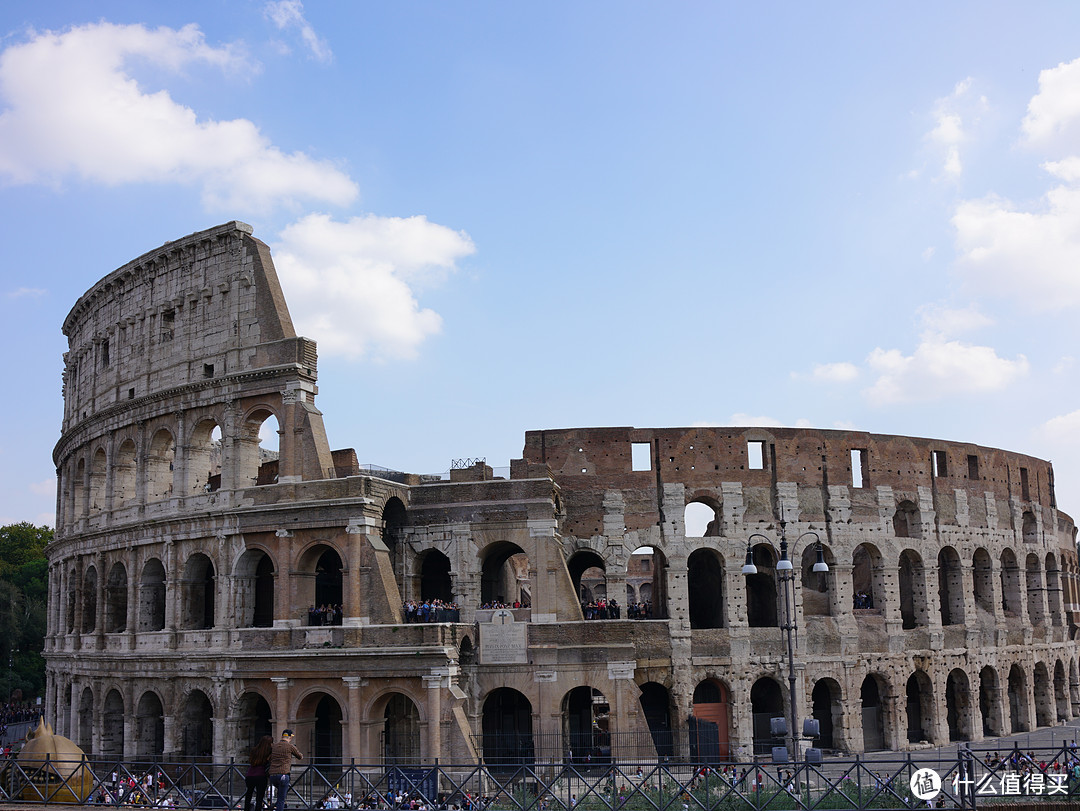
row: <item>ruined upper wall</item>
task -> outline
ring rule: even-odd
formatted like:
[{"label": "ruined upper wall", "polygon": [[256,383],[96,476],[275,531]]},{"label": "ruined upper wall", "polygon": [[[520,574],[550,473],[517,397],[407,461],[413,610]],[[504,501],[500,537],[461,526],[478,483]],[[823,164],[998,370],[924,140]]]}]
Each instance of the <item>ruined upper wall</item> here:
[{"label": "ruined upper wall", "polygon": [[[740,504],[748,517],[776,518],[775,482],[798,483],[799,509],[803,520],[824,520],[831,487],[842,486],[850,499],[851,520],[880,521],[880,488],[891,488],[895,502],[907,499],[920,504],[930,491],[941,522],[956,524],[957,490],[965,493],[971,524],[985,526],[987,495],[1007,522],[1012,504],[1037,505],[1045,510],[1057,510],[1051,463],[1030,456],[971,444],[930,439],[833,430],[728,427],[649,429],[623,427],[528,431],[523,454],[526,463],[547,465],[559,481],[567,508],[567,531],[585,538],[597,533],[602,524],[604,494],[612,489],[623,492],[627,529],[641,529],[659,523],[663,486],[679,483],[685,486],[686,500],[708,500],[718,505],[724,501],[725,482],[730,493],[737,484]],[[637,442],[648,449],[646,469],[633,470],[632,449]],[[854,476],[852,451],[861,451],[861,469]],[[760,467],[752,465],[752,451],[762,451]]]},{"label": "ruined upper wall", "polygon": [[295,346],[295,334],[267,245],[251,236],[252,226],[234,221],[169,242],[105,276],[79,299],[64,321],[63,330],[69,342],[64,375],[64,430],[109,406],[187,384],[264,367],[307,361],[314,367],[314,351]]}]

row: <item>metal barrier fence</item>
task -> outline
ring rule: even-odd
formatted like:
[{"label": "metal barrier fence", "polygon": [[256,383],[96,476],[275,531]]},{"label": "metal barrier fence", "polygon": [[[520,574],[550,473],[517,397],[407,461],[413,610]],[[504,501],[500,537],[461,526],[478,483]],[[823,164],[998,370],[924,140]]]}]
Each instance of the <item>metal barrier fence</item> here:
[{"label": "metal barrier fence", "polygon": [[[516,765],[358,765],[294,768],[286,799],[288,809],[359,808],[396,809],[416,808],[476,811],[820,811],[846,809],[976,808],[980,804],[1039,802],[1060,802],[1059,811],[1080,808],[1080,765],[1075,748],[1005,752],[1006,757],[994,759],[986,752],[960,747],[950,760],[935,752],[929,767],[914,753],[826,761],[822,764],[773,764],[760,761],[717,765],[681,763],[636,763]],[[13,757],[0,767],[0,802],[47,805],[67,802],[192,809],[240,809],[245,789],[243,764],[134,763],[103,760],[20,762]]]}]

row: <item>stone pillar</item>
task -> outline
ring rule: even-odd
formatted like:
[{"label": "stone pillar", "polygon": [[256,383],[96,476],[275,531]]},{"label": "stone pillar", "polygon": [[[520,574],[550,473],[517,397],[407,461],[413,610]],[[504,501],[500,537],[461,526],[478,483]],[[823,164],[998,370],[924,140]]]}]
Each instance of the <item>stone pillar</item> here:
[{"label": "stone pillar", "polygon": [[[306,612],[303,620],[297,619],[293,614],[294,584],[291,575],[292,566],[291,541],[293,534],[286,530],[280,529],[275,532],[276,547],[275,552],[276,563],[274,585],[275,591],[273,627],[296,627],[306,622]],[[300,606],[301,610],[306,610],[308,606]],[[343,612],[348,609],[343,605]]]},{"label": "stone pillar", "polygon": [[441,757],[441,745],[442,707],[441,696],[443,676],[438,674],[422,676],[426,691],[427,715],[427,759],[434,763]]},{"label": "stone pillar", "polygon": [[167,761],[174,759],[179,750],[176,740],[178,726],[175,721],[175,716],[165,712],[163,716],[163,737],[164,741],[163,748],[163,759]]},{"label": "stone pillar", "polygon": [[900,707],[901,697],[894,695],[881,698],[881,708],[885,715],[884,720],[886,748],[892,751],[899,751],[901,747],[901,742],[906,740],[906,736],[902,733],[906,732],[906,722],[901,716]]},{"label": "stone pillar", "polygon": [[216,763],[227,763],[230,759],[227,743],[227,718],[223,711],[214,715],[212,719],[213,737],[212,751],[213,761]]},{"label": "stone pillar", "polygon": [[179,615],[181,608],[181,596],[180,592],[182,579],[177,569],[178,564],[175,543],[170,539],[165,542],[166,573],[165,592],[165,630],[168,634],[168,643],[170,648],[175,648],[177,643],[176,634],[179,623]]},{"label": "stone pillar", "polygon": [[[607,666],[608,678],[611,683],[612,700],[609,707],[613,712],[614,722],[611,731],[617,733],[626,733],[632,731],[635,727],[629,716],[629,710],[637,705],[628,694],[634,683],[634,673],[637,662],[631,661],[624,662],[609,662]],[[622,737],[617,734],[613,736],[612,758],[617,761],[625,757],[621,751]]]},{"label": "stone pillar", "polygon": [[289,710],[289,692],[292,683],[290,679],[283,677],[272,677],[271,681],[276,687],[277,691],[274,718],[274,739],[280,738],[283,730],[290,727]]},{"label": "stone pillar", "polygon": [[362,713],[360,689],[367,682],[359,677],[343,677],[342,680],[348,691],[348,708],[349,726],[347,731],[348,743],[348,758],[353,760],[360,759],[363,763],[374,759],[369,752],[365,751],[363,746]]},{"label": "stone pillar", "polygon": [[125,648],[132,651],[135,647],[135,635],[138,612],[138,584],[141,573],[135,571],[133,555],[129,555],[128,560],[124,562],[127,570],[127,600],[125,624]]},{"label": "stone pillar", "polygon": [[100,550],[95,556],[95,565],[97,572],[97,579],[94,598],[96,606],[95,613],[95,647],[99,650],[104,649],[105,645],[104,635],[105,631],[105,591],[107,575],[105,568],[105,555]]}]

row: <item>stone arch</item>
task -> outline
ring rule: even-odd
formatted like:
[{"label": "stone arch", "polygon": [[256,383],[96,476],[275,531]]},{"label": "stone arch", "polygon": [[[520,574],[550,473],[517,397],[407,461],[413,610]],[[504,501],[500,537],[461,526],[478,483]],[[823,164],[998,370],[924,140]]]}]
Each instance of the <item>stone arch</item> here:
[{"label": "stone arch", "polygon": [[80,696],[78,710],[78,744],[85,752],[93,753],[93,745],[94,699],[91,687],[85,687]]},{"label": "stone arch", "polygon": [[1068,687],[1065,674],[1065,669],[1062,662],[1059,658],[1055,663],[1054,669],[1053,684],[1054,701],[1056,712],[1056,720],[1060,722],[1069,720],[1070,716],[1070,710],[1067,689]]},{"label": "stone arch", "polygon": [[863,680],[860,689],[860,703],[862,719],[863,750],[867,752],[888,749],[885,731],[885,717],[884,700],[888,695],[888,681],[879,674],[868,674]]},{"label": "stone arch", "polygon": [[698,497],[689,502],[684,509],[684,519],[685,537],[720,537],[720,505],[715,499],[708,497]]},{"label": "stone arch", "polygon": [[938,564],[939,607],[942,626],[946,626],[963,624],[965,620],[962,566],[957,551],[951,546],[944,546],[938,553]]},{"label": "stone arch", "polygon": [[428,600],[437,599],[446,602],[453,602],[453,581],[451,561],[444,553],[436,549],[430,549],[422,553],[420,571],[420,600]]},{"label": "stone arch", "polygon": [[603,586],[603,596],[606,596],[606,563],[601,555],[590,549],[582,549],[573,553],[569,559],[567,565],[574,587],[575,593],[580,602],[587,603],[600,599],[601,595],[595,586],[599,585]]},{"label": "stone arch", "polygon": [[166,584],[166,573],[161,561],[156,558],[152,558],[144,564],[139,585],[139,603],[138,630],[142,632],[163,630],[165,626]]},{"label": "stone arch", "polygon": [[297,598],[300,603],[315,607],[326,606],[343,605],[344,584],[343,571],[345,567],[341,555],[335,547],[324,541],[319,541],[306,548],[299,557],[296,569],[299,575],[293,575],[299,587]]},{"label": "stone arch", "polygon": [[90,565],[84,570],[82,581],[82,623],[80,633],[87,634],[95,632],[97,628],[97,591],[98,577],[96,567]]},{"label": "stone arch", "polygon": [[927,601],[926,574],[921,555],[915,550],[909,548],[903,550],[900,555],[898,569],[900,607],[903,630],[929,625],[929,611]]},{"label": "stone arch", "polygon": [[992,620],[995,614],[993,595],[993,564],[988,550],[983,547],[975,549],[972,562],[973,578],[973,589],[977,613],[984,613]]},{"label": "stone arch", "polygon": [[250,690],[243,693],[238,700],[236,712],[237,724],[237,741],[241,747],[250,749],[264,736],[273,736],[273,713],[271,705],[267,698],[259,692],[254,690]]},{"label": "stone arch", "polygon": [[188,475],[187,494],[195,495],[217,491],[221,486],[221,470],[222,448],[220,423],[214,417],[203,417],[192,428],[187,448],[185,465]]},{"label": "stone arch", "polygon": [[671,699],[668,689],[663,685],[656,682],[646,682],[640,686],[639,703],[653,741],[657,756],[663,758],[673,757],[675,748],[672,727],[672,714]]},{"label": "stone arch", "polygon": [[104,449],[99,447],[93,454],[90,475],[90,500],[89,511],[91,515],[107,510],[109,506],[106,502],[108,471],[107,457]]},{"label": "stone arch", "polygon": [[123,697],[117,689],[110,689],[106,695],[102,705],[102,712],[99,757],[110,760],[121,760],[124,755],[124,730],[125,710]]},{"label": "stone arch", "polygon": [[982,733],[984,737],[1000,737],[1007,734],[1001,712],[1000,685],[996,669],[989,665],[985,665],[980,672],[979,702],[980,714],[982,721]]},{"label": "stone arch", "polygon": [[730,689],[722,680],[715,678],[707,678],[699,683],[695,688],[692,699],[692,717],[697,721],[691,726],[690,749],[691,760],[695,762],[710,763],[727,762],[731,757],[731,704]]},{"label": "stone arch", "polygon": [[605,696],[600,690],[586,685],[573,688],[564,695],[561,704],[563,749],[570,762],[579,763],[605,762],[611,759],[611,744],[609,720],[610,709]]},{"label": "stone arch", "polygon": [[830,676],[816,680],[811,693],[811,717],[819,722],[819,736],[815,745],[823,749],[832,750],[837,748],[838,733],[842,734],[844,728],[843,717],[843,693],[840,684]]},{"label": "stone arch", "polygon": [[1018,664],[1013,664],[1009,673],[1007,690],[1009,702],[1010,734],[1029,731],[1030,725],[1028,714],[1029,696],[1026,671]]},{"label": "stone arch", "polygon": [[893,535],[898,538],[922,538],[920,512],[915,503],[909,500],[903,500],[897,504],[893,517]]},{"label": "stone arch", "polygon": [[1033,626],[1042,626],[1045,622],[1043,592],[1043,581],[1039,556],[1034,553],[1029,553],[1026,558],[1025,577],[1026,581],[1028,612],[1028,619]]},{"label": "stone arch", "polygon": [[113,486],[112,502],[114,509],[120,509],[131,506],[137,503],[137,450],[135,441],[129,437],[121,441],[116,453],[115,461],[112,466]]},{"label": "stone arch", "polygon": [[775,550],[770,544],[758,543],[751,549],[751,558],[758,571],[754,574],[745,575],[747,618],[749,627],[779,627],[779,597],[776,566],[778,558]]},{"label": "stone arch", "polygon": [[391,566],[396,578],[400,578],[405,570],[403,556],[405,552],[405,530],[408,524],[408,517],[406,508],[402,500],[396,496],[392,496],[386,500],[383,507],[381,519],[381,537],[388,550]]},{"label": "stone arch", "polygon": [[640,606],[652,600],[652,584],[655,574],[654,557],[654,548],[650,546],[643,546],[636,549],[628,556],[626,568],[627,596],[628,616],[632,617],[640,614]]},{"label": "stone arch", "polygon": [[786,717],[782,690],[778,682],[772,676],[762,676],[753,683],[750,692],[751,710],[753,722],[753,755],[770,754],[773,745],[782,745],[783,741],[774,738],[771,731],[771,719],[777,717]]},{"label": "stone arch", "polygon": [[180,628],[191,630],[214,628],[215,623],[215,571],[213,563],[205,553],[197,552],[189,557],[185,564],[180,585]]},{"label": "stone arch", "polygon": [[1033,673],[1033,683],[1036,719],[1036,725],[1042,727],[1054,725],[1056,718],[1051,681],[1046,663],[1040,661],[1036,663]]},{"label": "stone arch", "polygon": [[127,630],[128,587],[126,566],[121,562],[117,561],[110,567],[106,582],[104,596],[105,600],[104,609],[104,633],[119,633]]},{"label": "stone arch", "polygon": [[86,475],[87,465],[85,458],[79,458],[75,464],[72,487],[73,518],[76,520],[82,518],[87,511],[88,507]]},{"label": "stone arch", "polygon": [[[243,419],[240,435],[232,444],[237,486],[241,488],[276,484],[278,480],[278,451],[263,447],[264,424],[272,420],[277,427],[273,434],[279,436],[281,422],[274,410],[265,404],[261,404],[252,408]],[[277,445],[272,440],[269,444]]]},{"label": "stone arch", "polygon": [[233,616],[237,627],[272,627],[274,619],[275,591],[275,567],[273,559],[269,553],[259,547],[249,547],[235,563],[233,580],[234,594]]},{"label": "stone arch", "polygon": [[817,562],[818,544],[808,544],[804,549],[801,556],[801,587],[803,616],[832,616],[832,596],[835,592],[835,559],[831,549],[826,544],[821,544],[822,555],[829,568],[828,572],[816,572],[812,569]]},{"label": "stone arch", "polygon": [[159,428],[152,436],[148,449],[146,469],[147,502],[155,502],[171,498],[174,492],[175,450],[175,441],[172,432],[165,428]]},{"label": "stone arch", "polygon": [[497,602],[508,604],[519,602],[525,607],[531,605],[529,582],[529,567],[530,563],[526,554],[518,545],[508,541],[500,541],[489,545],[481,552],[481,603],[486,604]]},{"label": "stone arch", "polygon": [[386,699],[383,712],[382,751],[384,763],[419,763],[421,756],[420,712],[411,698],[400,692],[393,692]]},{"label": "stone arch", "polygon": [[950,742],[961,741],[970,741],[972,737],[972,709],[969,680],[965,671],[959,668],[955,668],[947,675],[945,692],[946,706],[946,715]]},{"label": "stone arch", "polygon": [[1055,626],[1063,626],[1062,595],[1062,590],[1061,576],[1056,557],[1053,552],[1048,552],[1045,557],[1047,607],[1051,624]]},{"label": "stone arch", "polygon": [[919,743],[923,741],[934,743],[935,707],[932,682],[927,674],[920,669],[916,669],[909,678],[906,685],[906,712],[909,743]]},{"label": "stone arch", "polygon": [[1020,570],[1013,549],[1007,548],[1002,551],[1000,558],[1001,572],[1002,612],[1007,617],[1019,618],[1021,613]]},{"label": "stone arch", "polygon": [[688,576],[687,580],[690,628],[695,629],[725,628],[725,604],[724,565],[722,556],[716,551],[709,548],[700,548],[693,551],[687,559]]},{"label": "stone arch", "polygon": [[213,751],[213,724],[214,710],[212,702],[202,690],[194,689],[187,694],[181,706],[179,722],[181,756],[185,759],[204,761],[212,757]]},{"label": "stone arch", "polygon": [[532,708],[528,698],[518,691],[508,687],[501,687],[493,690],[486,696],[482,705],[482,716],[481,720],[483,755],[484,762],[489,765],[515,765],[532,764],[535,750],[532,727]]},{"label": "stone arch", "polygon": [[854,551],[852,557],[853,608],[882,610],[885,604],[885,573],[881,553],[875,545],[868,543],[861,543]]},{"label": "stone arch", "polygon": [[164,755],[164,707],[159,695],[154,690],[148,690],[142,694],[136,706],[134,729],[134,749],[136,759],[141,761],[160,760]]}]

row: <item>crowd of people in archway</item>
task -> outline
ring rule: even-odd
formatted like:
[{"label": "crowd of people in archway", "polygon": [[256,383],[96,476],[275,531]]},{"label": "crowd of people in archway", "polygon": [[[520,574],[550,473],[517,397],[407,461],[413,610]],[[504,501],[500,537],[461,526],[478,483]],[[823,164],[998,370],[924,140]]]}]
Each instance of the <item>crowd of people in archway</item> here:
[{"label": "crowd of people in archway", "polygon": [[653,619],[653,609],[651,601],[646,601],[631,603],[627,608],[627,619]]},{"label": "crowd of people in archway", "polygon": [[510,603],[497,600],[492,600],[483,603],[479,606],[479,610],[508,609],[530,608],[530,604],[517,601]]},{"label": "crowd of people in archway", "polygon": [[854,609],[870,609],[874,608],[872,596],[864,591],[860,591],[855,594],[853,600],[853,605]]},{"label": "crowd of people in archway", "polygon": [[581,601],[581,609],[586,620],[601,619],[620,619],[620,607],[615,599],[607,600],[604,597],[599,599],[586,602]]},{"label": "crowd of people in archway", "polygon": [[340,604],[331,605],[326,604],[318,606],[310,605],[308,613],[308,626],[338,626],[342,625],[343,610]]},{"label": "crowd of people in archway", "polygon": [[403,602],[402,609],[406,623],[425,623],[460,622],[460,609],[456,603],[435,598],[418,602],[411,600]]}]

